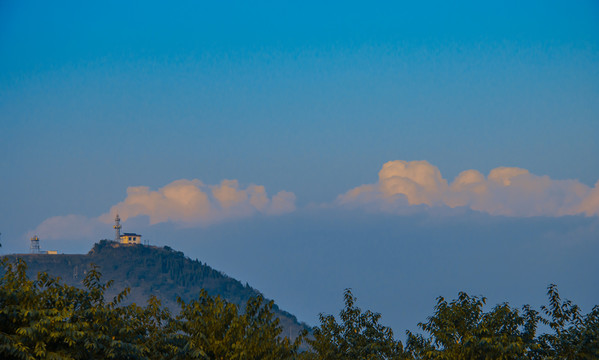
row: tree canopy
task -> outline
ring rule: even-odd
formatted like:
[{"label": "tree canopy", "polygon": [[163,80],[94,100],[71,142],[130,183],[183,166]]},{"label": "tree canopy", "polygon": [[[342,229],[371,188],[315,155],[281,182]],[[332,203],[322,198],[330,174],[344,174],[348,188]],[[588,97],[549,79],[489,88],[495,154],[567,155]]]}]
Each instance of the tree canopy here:
[{"label": "tree canopy", "polygon": [[[386,360],[397,359],[534,359],[599,359],[599,305],[587,314],[569,300],[562,300],[555,284],[548,287],[549,304],[537,311],[528,306],[516,309],[503,302],[485,312],[486,298],[459,293],[457,299],[449,301],[439,296],[432,316],[418,325],[424,334],[415,334],[407,330],[405,346],[395,338],[392,330],[380,324],[381,314],[370,311],[361,311],[350,289],[344,292],[344,307],[337,318],[332,315],[320,314],[320,325],[313,328],[311,335],[306,331],[293,341],[281,335],[282,329],[273,307],[274,303],[260,296],[252,297],[241,307],[218,296],[214,297],[203,290],[191,301],[179,300],[179,313],[173,314],[155,297],[150,297],[145,306],[122,303],[130,290],[126,288],[111,299],[106,298],[113,281],[103,282],[98,267],[93,266],[87,271],[81,288],[65,284],[59,279],[40,271],[34,279],[28,277],[25,262],[19,258],[15,262],[5,258],[0,261],[0,359],[266,359],[342,360],[351,359]],[[539,327],[547,328],[548,332],[538,332]],[[308,344],[301,349],[302,341]]]}]

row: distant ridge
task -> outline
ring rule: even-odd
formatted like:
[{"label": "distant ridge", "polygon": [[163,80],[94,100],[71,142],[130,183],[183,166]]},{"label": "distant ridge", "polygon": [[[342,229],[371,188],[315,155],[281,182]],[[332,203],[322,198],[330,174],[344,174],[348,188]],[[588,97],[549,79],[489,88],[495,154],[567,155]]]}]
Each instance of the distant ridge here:
[{"label": "distant ridge", "polygon": [[[197,297],[201,289],[205,289],[211,296],[220,296],[230,302],[242,307],[249,298],[261,294],[259,291],[197,260],[192,260],[167,246],[161,247],[142,245],[123,245],[113,241],[101,240],[86,255],[61,255],[31,254],[5,255],[10,259],[23,258],[28,265],[28,275],[33,278],[40,271],[59,277],[67,284],[82,287],[82,280],[92,264],[98,265],[104,282],[114,280],[113,285],[106,295],[111,298],[128,286],[131,291],[123,305],[134,303],[144,306],[149,296],[154,295],[173,312],[178,311],[177,297],[187,302]],[[282,335],[295,338],[302,329],[310,329],[307,325],[299,322],[295,316],[278,308],[275,303],[273,309],[280,320],[283,331]]]}]

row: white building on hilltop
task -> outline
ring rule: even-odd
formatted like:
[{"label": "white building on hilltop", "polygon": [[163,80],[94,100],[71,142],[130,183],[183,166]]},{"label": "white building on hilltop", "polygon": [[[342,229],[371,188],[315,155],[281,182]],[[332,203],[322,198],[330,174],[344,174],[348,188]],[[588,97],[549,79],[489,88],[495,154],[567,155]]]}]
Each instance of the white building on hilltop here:
[{"label": "white building on hilltop", "polygon": [[120,236],[120,243],[123,244],[141,244],[141,235],[133,233],[125,233]]},{"label": "white building on hilltop", "polygon": [[141,235],[133,233],[124,233],[121,235],[120,231],[122,227],[120,224],[120,218],[118,213],[115,218],[115,224],[113,227],[115,230],[115,240],[113,241],[123,244],[141,244]]}]

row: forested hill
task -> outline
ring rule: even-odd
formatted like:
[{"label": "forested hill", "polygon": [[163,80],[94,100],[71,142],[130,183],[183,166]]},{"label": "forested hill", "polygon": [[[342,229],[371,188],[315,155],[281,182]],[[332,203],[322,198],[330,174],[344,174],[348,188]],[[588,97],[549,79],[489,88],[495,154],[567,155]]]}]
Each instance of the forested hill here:
[{"label": "forested hill", "polygon": [[[249,298],[258,295],[259,291],[230,277],[200,261],[187,258],[182,252],[175,251],[168,247],[160,247],[140,245],[121,245],[112,241],[103,240],[98,243],[85,255],[57,255],[35,254],[17,255],[27,261],[29,277],[34,277],[40,270],[51,275],[60,277],[63,282],[69,285],[82,287],[82,282],[92,263],[98,265],[104,281],[115,281],[107,293],[110,298],[127,287],[132,290],[123,304],[135,303],[144,306],[150,295],[154,295],[173,312],[178,312],[177,297],[187,302],[197,297],[201,289],[205,289],[212,296],[220,296],[230,302],[243,307]],[[273,309],[279,318],[284,329],[282,335],[294,337],[299,331],[307,326],[298,322],[295,316],[278,308],[275,303]]]}]

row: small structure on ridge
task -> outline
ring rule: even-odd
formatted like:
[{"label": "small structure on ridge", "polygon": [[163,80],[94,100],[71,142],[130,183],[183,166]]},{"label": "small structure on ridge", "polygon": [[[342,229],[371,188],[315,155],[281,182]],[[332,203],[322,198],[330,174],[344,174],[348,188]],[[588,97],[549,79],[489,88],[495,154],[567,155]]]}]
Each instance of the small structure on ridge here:
[{"label": "small structure on ridge", "polygon": [[35,254],[39,254],[41,253],[40,249],[39,240],[40,240],[38,236],[36,235],[35,235],[29,240],[31,241],[30,246],[30,253]]},{"label": "small structure on ridge", "polygon": [[120,236],[120,242],[123,244],[141,244],[141,235],[133,233],[125,233]]},{"label": "small structure on ridge", "polygon": [[34,235],[30,240],[31,241],[30,248],[30,253],[35,254],[45,254],[54,255],[58,254],[58,251],[54,250],[42,251],[40,249],[40,243],[39,245],[40,240],[38,236]]},{"label": "small structure on ridge", "polygon": [[141,244],[141,235],[133,233],[125,233],[121,234],[120,231],[122,227],[120,223],[120,218],[117,213],[115,219],[115,224],[113,227],[115,230],[115,240],[113,241],[123,244]]},{"label": "small structure on ridge", "polygon": [[120,224],[120,220],[121,220],[117,212],[115,219],[115,224],[113,227],[115,230],[115,237],[114,241],[116,242],[120,242],[120,240],[121,236],[120,231],[122,227]]}]

